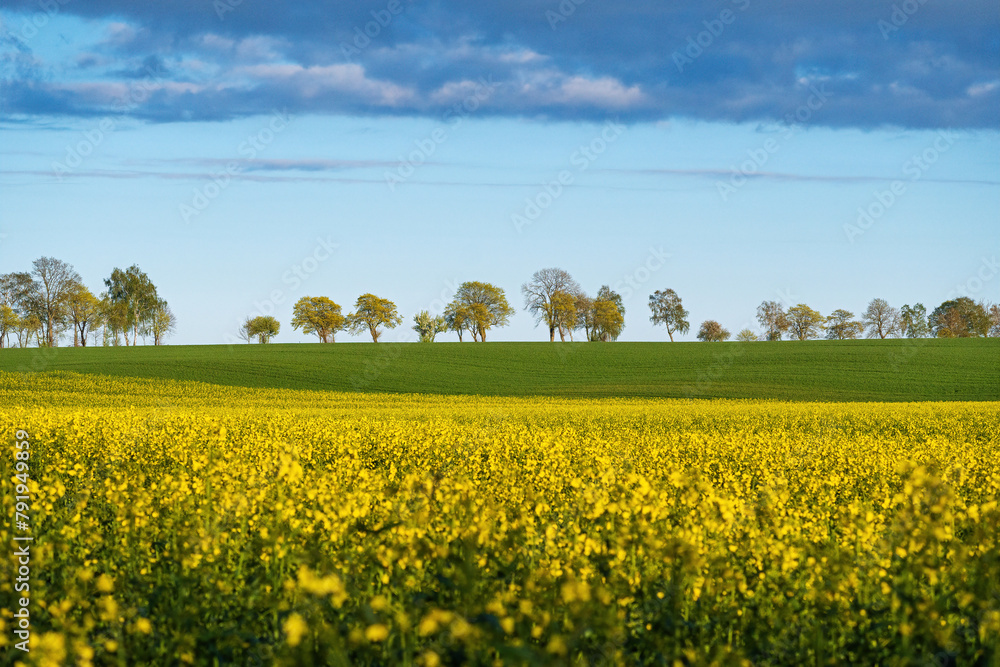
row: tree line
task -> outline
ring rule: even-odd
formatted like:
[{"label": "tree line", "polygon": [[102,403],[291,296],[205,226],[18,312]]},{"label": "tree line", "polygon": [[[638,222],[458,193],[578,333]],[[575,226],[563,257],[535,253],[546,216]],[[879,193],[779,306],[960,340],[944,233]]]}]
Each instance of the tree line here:
[{"label": "tree line", "polygon": [[[944,302],[929,314],[921,303],[896,309],[882,299],[873,299],[859,320],[850,310],[838,309],[826,317],[803,303],[786,309],[777,301],[763,301],[756,314],[764,333],[760,336],[748,328],[740,331],[735,340],[744,341],[795,339],[806,340],[824,336],[829,339],[908,337],[955,337],[1000,336],[1000,305],[977,303],[966,296]],[[574,332],[581,332],[585,341],[606,342],[617,340],[625,327],[623,297],[604,284],[593,298],[562,268],[539,269],[521,288],[525,308],[548,332],[550,341],[574,341]],[[485,342],[490,329],[506,326],[514,312],[503,289],[489,283],[475,281],[462,283],[441,315],[424,310],[413,317],[413,327],[422,342],[433,342],[439,333],[454,331],[461,343],[468,334],[474,342]],[[341,306],[328,297],[302,297],[293,307],[292,327],[308,335],[316,335],[320,342],[333,343],[337,331],[369,335],[377,343],[385,330],[399,326],[403,321],[392,301],[369,293],[358,297],[352,312],[344,314]],[[689,313],[675,289],[657,290],[648,297],[651,323],[664,326],[671,341],[676,333],[685,334],[690,330]],[[239,333],[241,340],[266,343],[280,332],[280,323],[272,315],[245,319]],[[706,320],[701,324],[696,338],[709,342],[728,341],[733,335],[715,320]]]},{"label": "tree line", "polygon": [[28,347],[32,342],[39,347],[55,347],[63,336],[72,330],[74,346],[87,346],[88,340],[105,345],[136,345],[140,337],[151,337],[157,346],[176,329],[176,318],[147,275],[136,264],[124,270],[115,268],[103,282],[106,290],[96,297],[83,283],[82,279],[70,264],[51,257],[42,257],[32,262],[31,271],[0,274],[0,348],[14,344],[19,347]]},{"label": "tree line", "polygon": [[[615,341],[623,331],[625,309],[620,295],[606,285],[601,287],[596,296],[590,297],[568,273],[560,269],[544,269],[535,273],[532,280],[522,286],[526,309],[536,318],[536,323],[545,323],[553,342],[557,331],[561,340],[573,340],[575,331],[582,331],[587,341]],[[432,314],[425,309],[413,317],[413,327],[422,342],[433,342],[439,333],[454,331],[461,343],[469,335],[474,342],[486,342],[488,331],[507,325],[515,312],[502,288],[486,282],[470,281],[461,284],[442,314]],[[371,294],[364,294],[355,301],[353,313],[344,314],[341,306],[328,297],[302,297],[293,307],[292,327],[308,335],[316,335],[320,342],[332,344],[338,331],[371,335],[373,342],[378,342],[385,330],[399,326],[403,321],[393,301]],[[239,338],[248,342],[266,343],[280,332],[280,322],[272,316],[246,317],[239,330]]]},{"label": "tree line", "polygon": [[[53,347],[71,330],[75,347],[88,344],[136,346],[140,337],[159,346],[176,328],[176,317],[151,280],[136,264],[123,270],[116,267],[103,282],[106,289],[95,297],[71,265],[49,256],[34,260],[30,271],[0,274],[0,348],[10,345]],[[744,328],[734,338],[740,341],[825,338],[830,339],[1000,336],[1000,306],[961,297],[945,301],[929,313],[922,303],[895,308],[883,299],[873,299],[858,319],[851,311],[839,308],[826,317],[804,303],[787,308],[777,301],[763,301],[756,311],[763,334]],[[590,297],[564,269],[550,268],[537,271],[520,287],[525,309],[548,331],[550,341],[573,341],[577,332],[587,341],[608,342],[617,340],[625,327],[625,309],[621,295],[605,285]],[[485,342],[490,331],[507,325],[515,312],[502,288],[484,281],[463,282],[442,314],[432,314],[426,310],[414,315],[412,327],[421,342],[433,342],[440,333],[455,331],[459,341]],[[293,307],[292,327],[325,343],[333,343],[338,332],[369,336],[377,343],[387,329],[397,328],[403,321],[394,302],[370,293],[358,297],[351,312],[345,314],[341,306],[328,297],[302,297]],[[664,327],[671,341],[690,330],[689,313],[675,289],[664,289],[649,295],[650,322]],[[273,316],[246,317],[238,333],[247,342],[267,343],[280,333],[280,322]],[[733,335],[715,320],[706,320],[698,327],[697,339],[710,342],[729,340]]]}]

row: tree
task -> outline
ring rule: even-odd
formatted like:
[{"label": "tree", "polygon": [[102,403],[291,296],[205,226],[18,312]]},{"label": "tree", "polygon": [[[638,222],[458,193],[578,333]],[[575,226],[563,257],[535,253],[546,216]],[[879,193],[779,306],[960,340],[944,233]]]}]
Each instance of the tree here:
[{"label": "tree", "polygon": [[481,342],[486,342],[486,333],[490,328],[506,326],[515,311],[508,303],[503,289],[488,283],[474,281],[462,283],[459,287],[451,305],[456,312],[462,311],[466,319],[466,326],[473,332],[474,340]]},{"label": "tree", "polygon": [[16,330],[19,346],[22,348],[27,347],[33,336],[37,345],[41,347],[44,343],[44,324],[36,313],[31,313],[20,318]]},{"label": "tree", "polygon": [[0,350],[5,346],[5,342],[9,334],[15,330],[19,322],[20,318],[14,309],[8,304],[0,302]]},{"label": "tree", "polygon": [[720,342],[728,340],[731,336],[730,332],[722,327],[716,320],[706,320],[701,325],[696,338],[706,342]]},{"label": "tree", "polygon": [[1000,337],[1000,304],[991,304],[988,309],[987,313],[990,319],[990,327],[988,333],[989,337]]},{"label": "tree", "polygon": [[689,312],[683,308],[681,299],[673,289],[669,289],[662,291],[658,290],[649,296],[649,307],[652,312],[650,319],[653,324],[663,324],[666,328],[672,343],[674,332],[685,333],[689,330],[689,322],[685,319],[689,316]]},{"label": "tree", "polygon": [[823,327],[825,319],[819,312],[812,309],[804,304],[799,304],[789,309],[787,315],[790,325],[791,332],[795,335],[798,340],[807,340],[818,336]]},{"label": "tree", "polygon": [[766,340],[771,341],[780,341],[784,333],[788,331],[791,325],[782,305],[776,301],[768,301],[764,300],[757,309],[757,317],[758,321],[764,330]]},{"label": "tree", "polygon": [[577,314],[576,329],[583,329],[585,333],[585,339],[589,341],[598,340],[594,331],[594,300],[582,292],[576,296],[576,310]]},{"label": "tree", "polygon": [[475,331],[471,329],[472,326],[472,320],[467,309],[454,301],[446,307],[444,317],[448,330],[456,331],[460,342],[463,342],[463,333],[466,329],[470,329],[475,337]]},{"label": "tree", "polygon": [[126,346],[128,345],[128,332],[125,302],[113,302],[107,293],[103,293],[100,304],[100,314],[101,320],[104,325],[104,346],[112,345],[116,347],[121,344],[121,337],[124,333]]},{"label": "tree", "polygon": [[569,332],[571,342],[572,340],[572,332],[577,326],[578,313],[577,312],[577,295],[560,290],[553,293],[551,297],[551,302],[554,321],[562,342],[565,342],[566,333]]},{"label": "tree", "polygon": [[248,343],[251,343],[254,337],[253,332],[253,320],[251,317],[247,316],[237,331],[237,337],[242,340]]},{"label": "tree", "polygon": [[602,285],[593,301],[593,320],[595,339],[604,342],[617,340],[624,328],[624,320],[625,310],[621,295],[615,292],[608,285]]},{"label": "tree", "polygon": [[433,342],[437,334],[448,330],[449,326],[444,316],[432,316],[426,309],[414,316],[414,326],[411,328],[418,333],[420,342]]},{"label": "tree", "polygon": [[277,336],[280,331],[280,323],[272,316],[259,316],[249,320],[249,332],[252,337],[256,337],[259,344],[265,344],[269,342],[271,338]]},{"label": "tree", "polygon": [[757,335],[753,331],[748,328],[744,328],[736,335],[736,340],[740,342],[751,342],[759,340]]},{"label": "tree", "polygon": [[51,257],[41,257],[33,262],[31,275],[35,280],[36,285],[32,299],[34,309],[42,324],[46,346],[52,347],[56,346],[56,334],[59,327],[65,324],[67,315],[67,300],[70,292],[75,284],[80,282],[80,278],[71,265]]},{"label": "tree", "polygon": [[101,303],[86,286],[78,282],[72,285],[68,292],[66,304],[69,319],[72,324],[74,332],[74,346],[86,346],[88,329],[101,325]]},{"label": "tree", "polygon": [[854,320],[854,316],[853,312],[842,309],[836,309],[827,319],[827,338],[840,340],[847,339],[855,339],[864,333],[864,327],[861,322]]},{"label": "tree", "polygon": [[621,295],[614,291],[607,285],[602,285],[595,298],[597,300],[609,300],[614,302],[619,313],[624,317],[626,312]]},{"label": "tree", "polygon": [[536,320],[536,324],[543,322],[549,327],[550,342],[555,342],[555,334],[558,324],[558,319],[552,297],[558,292],[562,292],[576,296],[582,293],[580,286],[566,271],[558,268],[549,268],[536,271],[533,275],[531,281],[524,284],[521,289],[525,302],[525,309],[530,311]]},{"label": "tree", "polygon": [[985,336],[989,333],[991,326],[991,320],[983,304],[978,304],[968,297],[960,297],[957,299],[946,301],[936,308],[929,317],[929,324],[933,333],[937,337],[976,337]]},{"label": "tree", "polygon": [[877,298],[870,301],[862,317],[862,322],[867,330],[867,337],[883,339],[896,334],[900,328],[900,312],[895,308],[890,306],[884,299]]},{"label": "tree", "polygon": [[900,331],[908,338],[923,338],[928,336],[930,332],[930,328],[927,322],[926,307],[921,303],[917,303],[912,306],[904,305],[900,310]]},{"label": "tree", "polygon": [[402,317],[398,315],[396,305],[390,301],[369,293],[360,296],[355,303],[355,311],[347,316],[347,328],[354,334],[369,332],[376,344],[383,332],[380,327],[391,329],[402,323]]},{"label": "tree", "polygon": [[624,327],[624,319],[623,315],[614,299],[597,298],[593,301],[592,312],[592,328],[590,340],[594,341],[607,342],[617,340]]},{"label": "tree", "polygon": [[154,345],[158,346],[163,344],[164,339],[176,331],[176,317],[165,300],[159,299],[148,321],[148,329],[154,339]]},{"label": "tree", "polygon": [[32,301],[38,287],[34,280],[29,273],[21,272],[0,275],[0,309],[3,313],[0,323],[0,348],[4,345],[11,333],[15,334],[19,346],[23,347],[22,340],[27,340],[23,334],[23,326],[25,319],[32,311]]},{"label": "tree", "polygon": [[122,326],[122,331],[125,335],[126,347],[129,343],[128,332],[132,331],[132,345],[136,346],[139,334],[148,331],[148,326],[159,301],[156,288],[149,278],[136,264],[123,271],[116,267],[109,278],[103,281],[108,289],[107,294],[115,320]]},{"label": "tree", "polygon": [[302,329],[305,334],[316,334],[322,344],[335,342],[335,333],[345,328],[348,319],[342,315],[341,306],[327,297],[310,297],[306,296],[298,300],[293,308],[293,316],[292,325],[294,329]]}]

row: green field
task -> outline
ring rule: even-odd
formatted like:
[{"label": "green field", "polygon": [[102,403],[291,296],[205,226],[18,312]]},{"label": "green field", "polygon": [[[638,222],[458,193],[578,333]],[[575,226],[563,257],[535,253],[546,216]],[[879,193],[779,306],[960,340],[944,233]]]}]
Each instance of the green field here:
[{"label": "green field", "polygon": [[794,400],[858,401],[1000,400],[1000,339],[923,339],[754,343],[488,343],[272,344],[268,345],[26,349],[0,349],[0,371],[31,372],[59,370],[119,376],[184,379],[233,386],[376,392],[414,392],[443,394],[678,397],[703,398],[764,398]]}]

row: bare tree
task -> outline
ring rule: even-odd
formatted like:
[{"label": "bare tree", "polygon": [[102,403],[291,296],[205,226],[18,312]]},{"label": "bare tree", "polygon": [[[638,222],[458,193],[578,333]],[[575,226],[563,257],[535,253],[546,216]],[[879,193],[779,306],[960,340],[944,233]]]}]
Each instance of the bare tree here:
[{"label": "bare tree", "polygon": [[536,323],[544,322],[549,328],[550,342],[554,342],[556,330],[559,323],[559,314],[552,299],[559,292],[575,296],[582,294],[580,286],[566,271],[558,268],[549,268],[535,271],[530,282],[523,284],[521,290],[525,300],[525,309],[530,311],[536,319]]},{"label": "bare tree", "polygon": [[38,315],[43,327],[45,343],[50,347],[54,347],[56,343],[56,327],[65,323],[68,297],[75,284],[81,282],[80,276],[76,273],[72,266],[60,260],[50,257],[43,257],[33,261],[31,275],[36,279],[37,289],[35,301]]},{"label": "bare tree", "polygon": [[776,301],[763,301],[757,309],[757,317],[758,321],[764,330],[766,340],[773,341],[780,341],[783,334],[790,329],[791,323],[781,304]]},{"label": "bare tree", "polygon": [[237,332],[237,338],[251,344],[254,337],[253,328],[253,318],[247,316],[241,325]]},{"label": "bare tree", "polygon": [[884,339],[889,336],[895,335],[900,329],[901,321],[899,310],[891,306],[884,299],[876,298],[870,302],[862,316],[862,323],[867,331],[867,337]]}]

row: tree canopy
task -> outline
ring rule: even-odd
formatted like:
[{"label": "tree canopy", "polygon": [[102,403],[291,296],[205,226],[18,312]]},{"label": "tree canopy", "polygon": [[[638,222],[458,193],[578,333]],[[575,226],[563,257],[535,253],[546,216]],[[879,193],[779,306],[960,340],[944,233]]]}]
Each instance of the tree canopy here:
[{"label": "tree canopy", "polygon": [[970,297],[960,297],[956,299],[946,301],[936,308],[929,317],[929,324],[934,336],[944,338],[958,338],[987,336],[991,328],[991,319],[984,306],[975,302]]},{"label": "tree canopy", "polygon": [[556,331],[562,321],[552,297],[558,293],[563,293],[575,296],[582,294],[582,290],[577,282],[565,270],[557,268],[547,268],[535,272],[530,281],[522,285],[521,291],[525,301],[525,307],[535,318],[537,323],[543,322],[549,327],[550,341],[554,342]]},{"label": "tree canopy", "polygon": [[686,333],[690,327],[688,320],[689,312],[683,308],[681,299],[673,289],[667,289],[662,291],[657,290],[649,298],[649,307],[652,312],[650,319],[653,324],[663,324],[666,328],[671,341],[673,342],[673,332]]},{"label": "tree canopy", "polygon": [[301,329],[306,335],[316,335],[321,343],[334,343],[336,332],[344,329],[347,324],[347,318],[342,314],[340,306],[328,297],[311,297],[305,296],[298,300],[293,308],[293,318],[291,322],[293,329]]},{"label": "tree canopy", "polygon": [[506,326],[515,311],[508,303],[503,289],[489,283],[474,281],[461,283],[448,310],[462,319],[473,334],[474,340],[485,342],[487,333],[491,328]]},{"label": "tree canopy", "polygon": [[139,335],[148,331],[148,327],[160,301],[156,287],[145,273],[135,264],[124,270],[115,268],[109,278],[104,281],[107,288],[107,299],[106,316],[125,336],[126,346],[129,343],[128,331],[132,332],[132,345],[136,346]]},{"label": "tree canopy", "polygon": [[728,340],[731,336],[730,332],[724,328],[716,320],[707,320],[702,323],[697,334],[697,339],[707,342],[720,342]]},{"label": "tree canopy", "polygon": [[845,339],[856,339],[864,333],[864,326],[860,321],[854,320],[854,313],[843,309],[836,309],[827,319],[826,327],[828,339],[844,340]]},{"label": "tree canopy", "polygon": [[367,332],[372,336],[373,342],[377,342],[383,333],[383,328],[392,329],[402,323],[402,318],[397,312],[397,306],[391,301],[369,293],[359,296],[355,304],[355,311],[347,316],[347,329],[356,334]]}]

